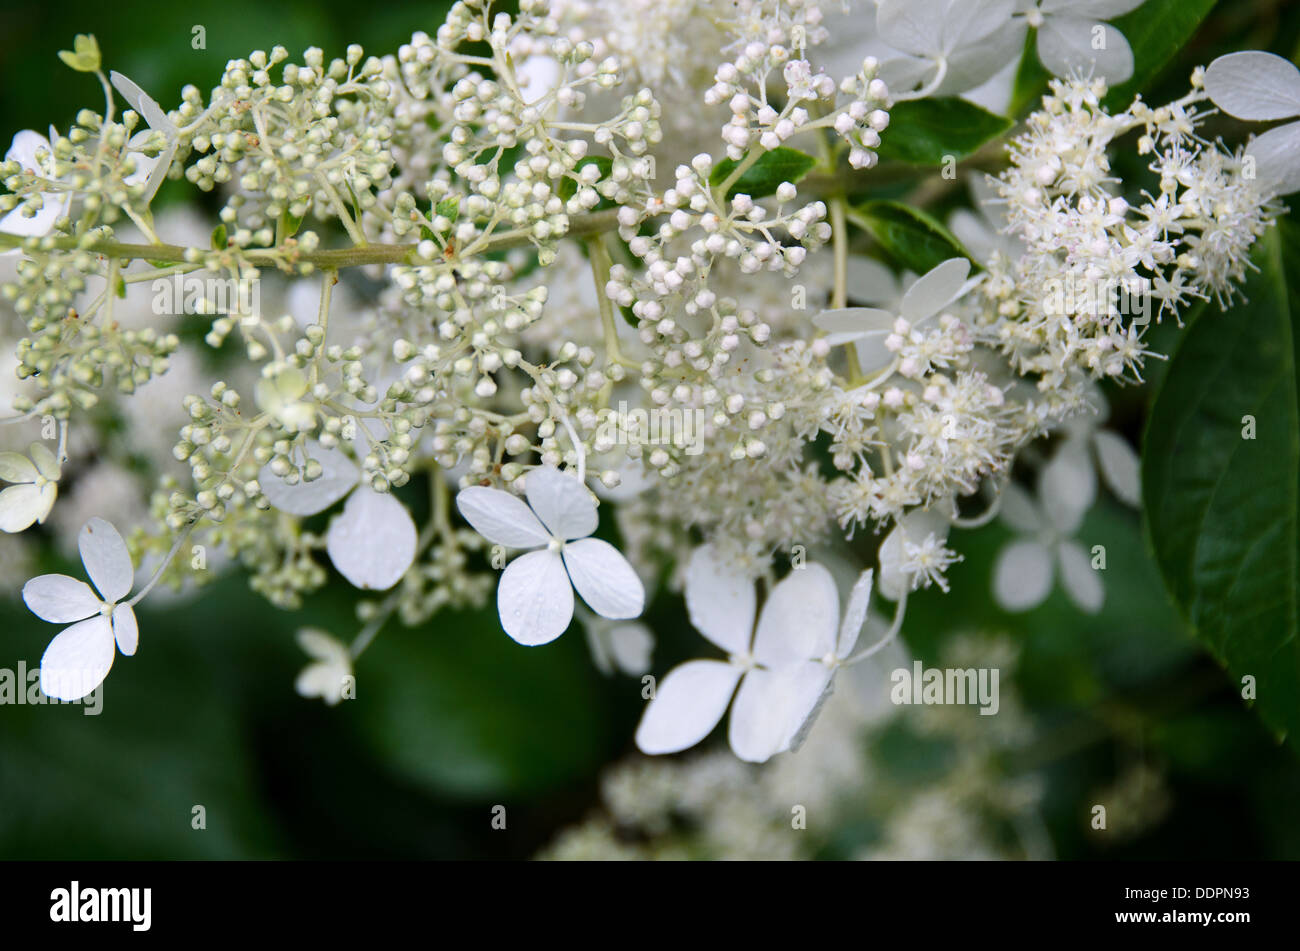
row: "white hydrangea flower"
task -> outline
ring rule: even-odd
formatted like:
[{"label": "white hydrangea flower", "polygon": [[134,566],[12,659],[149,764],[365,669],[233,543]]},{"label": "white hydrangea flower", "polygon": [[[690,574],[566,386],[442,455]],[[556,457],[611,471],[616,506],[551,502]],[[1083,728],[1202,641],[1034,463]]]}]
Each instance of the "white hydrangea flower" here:
[{"label": "white hydrangea flower", "polygon": [[729,743],[740,759],[758,763],[790,748],[828,686],[831,667],[808,661],[834,639],[839,620],[838,594],[829,572],[813,563],[793,572],[772,588],[755,627],[756,593],[750,580],[721,559],[711,545],[696,549],[687,568],[685,599],[692,623],[703,636],[730,654],[729,660],[693,660],[676,667],[663,678],[645,711],[636,734],[637,747],[649,754],[675,753],[703,741],[730,706]]},{"label": "white hydrangea flower", "polygon": [[1009,543],[999,554],[994,567],[993,593],[996,601],[1009,612],[1026,611],[1044,602],[1051,590],[1057,565],[1065,592],[1080,609],[1091,614],[1100,610],[1104,602],[1104,588],[1097,572],[1092,569],[1087,549],[1072,538],[1095,499],[1096,479],[1085,441],[1067,441],[1039,474],[1037,503],[1019,486],[1011,482],[1004,489],[1000,514],[1003,521],[1027,537]]},{"label": "white hydrangea flower", "polygon": [[599,523],[595,501],[583,483],[550,467],[533,469],[526,477],[526,503],[507,491],[473,485],[458,492],[457,506],[468,522],[489,541],[513,549],[536,549],[513,560],[505,569],[498,585],[498,612],[505,632],[519,643],[533,647],[550,642],[564,633],[573,617],[575,588],[589,607],[602,617],[619,620],[640,616],[646,596],[641,581],[623,555],[609,543],[590,537]]},{"label": "white hydrangea flower", "polygon": [[[1132,77],[1134,64],[1132,49],[1123,34],[1111,24],[1102,21],[1123,15],[1139,7],[1145,0],[1039,0],[1036,6],[1023,0],[1028,5],[1023,23],[1037,28],[1037,52],[1042,65],[1056,75],[1066,77],[1077,71],[1104,78],[1112,87]],[[1019,42],[1023,43],[1025,28],[1021,27],[1007,32],[1019,35]]]},{"label": "white hydrangea flower", "polygon": [[308,455],[321,464],[321,476],[310,482],[303,480],[291,485],[274,474],[269,463],[259,472],[259,484],[265,496],[275,508],[292,515],[309,516],[323,511],[347,496],[343,511],[331,520],[327,536],[327,550],[334,566],[354,586],[368,590],[386,590],[396,584],[408,570],[415,556],[418,534],[413,520],[404,505],[390,493],[379,492],[362,482],[360,469],[342,450],[328,449],[313,441],[308,441]]},{"label": "white hydrangea flower", "polygon": [[852,343],[856,350],[861,370],[868,373],[886,366],[895,358],[895,349],[891,349],[891,337],[920,330],[974,285],[967,280],[971,262],[965,258],[953,258],[943,262],[916,280],[902,296],[897,313],[877,308],[854,307],[823,311],[813,318],[814,325],[827,333],[826,342],[831,346]]},{"label": "white hydrangea flower", "polygon": [[166,175],[178,146],[179,132],[157,101],[149,96],[127,77],[115,71],[110,76],[113,85],[134,110],[145,120],[150,128],[136,133],[127,144],[128,149],[138,150],[145,144],[151,131],[162,131],[167,144],[158,156],[151,158],[136,151],[136,171],[125,179],[125,184],[134,185],[142,181],[147,183],[142,199],[147,202],[155,195]]},{"label": "white hydrangea flower", "polygon": [[[1300,118],[1300,69],[1287,60],[1274,54],[1256,51],[1244,51],[1218,57],[1205,71],[1204,87],[1213,102],[1225,112],[1239,119],[1251,121],[1266,121]],[[1255,158],[1257,175],[1260,181],[1274,186],[1280,195],[1300,190],[1300,122],[1292,122],[1272,129],[1253,139],[1246,149],[1246,156]]]},{"label": "white hydrangea flower", "polygon": [[112,524],[100,518],[92,518],[82,527],[78,546],[85,570],[96,589],[82,581],[62,574],[45,574],[29,580],[23,587],[23,598],[29,609],[40,618],[56,623],[78,622],[66,628],[51,641],[42,657],[40,675],[41,690],[49,697],[67,701],[80,699],[100,686],[110,669],[117,649],[125,656],[134,655],[138,642],[138,628],[132,605],[124,601],[132,586],[135,571],[124,541]]},{"label": "white hydrangea flower", "polygon": [[0,480],[13,484],[0,491],[0,531],[12,533],[22,532],[34,523],[44,523],[56,500],[61,469],[57,456],[41,443],[34,443],[29,447],[30,458],[16,452],[0,452]]},{"label": "white hydrangea flower", "polygon": [[302,670],[295,681],[296,692],[303,697],[320,697],[327,705],[334,706],[342,700],[353,675],[351,654],[346,646],[325,632],[314,628],[305,628],[298,631],[297,638],[300,647],[315,660]]}]

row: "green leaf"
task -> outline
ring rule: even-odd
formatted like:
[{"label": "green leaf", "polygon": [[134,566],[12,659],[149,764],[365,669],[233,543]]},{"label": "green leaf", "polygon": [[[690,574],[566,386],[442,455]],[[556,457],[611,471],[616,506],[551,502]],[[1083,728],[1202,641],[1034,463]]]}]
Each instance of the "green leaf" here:
[{"label": "green leaf", "polygon": [[395,773],[425,789],[454,798],[543,792],[595,773],[616,730],[599,703],[600,677],[593,677],[582,633],[576,622],[565,638],[541,651],[519,646],[501,630],[496,610],[490,606],[482,611],[443,612],[425,629],[404,629],[394,624],[366,654],[358,701],[352,708],[360,733]]},{"label": "green leaf", "polygon": [[226,249],[228,244],[228,232],[225,224],[221,223],[214,228],[211,234],[211,247],[215,250],[222,251]]},{"label": "green leaf", "polygon": [[[796,149],[781,146],[763,154],[752,166],[747,169],[729,189],[726,196],[728,200],[738,194],[746,194],[755,199],[772,195],[783,182],[797,183],[815,167],[817,159]],[[722,184],[733,172],[739,163],[727,158],[716,165],[710,175],[710,185],[716,187]]]},{"label": "green leaf", "polygon": [[1300,311],[1300,290],[1288,276],[1300,275],[1300,228],[1284,220],[1256,248],[1254,271],[1243,289],[1248,301],[1224,313],[1209,304],[1200,310],[1176,350],[1150,414],[1143,453],[1144,502],[1149,535],[1167,588],[1194,628],[1195,635],[1228,670],[1237,685],[1245,675],[1255,678],[1258,711],[1266,723],[1300,750],[1300,626],[1297,621],[1300,502],[1300,407],[1297,389],[1296,313]]},{"label": "green leaf", "polygon": [[1214,6],[1217,0],[1147,0],[1140,7],[1115,20],[1113,25],[1123,33],[1133,51],[1135,70],[1131,78],[1111,91],[1103,102],[1108,110],[1123,109],[1133,100],[1187,42]]},{"label": "green leaf", "polygon": [[442,199],[435,205],[435,216],[440,216],[448,218],[453,223],[458,219],[460,200],[459,196],[453,196]]},{"label": "green leaf", "polygon": [[899,102],[890,111],[890,124],[877,151],[881,159],[899,161],[917,165],[939,165],[949,160],[960,160],[972,154],[986,143],[1006,133],[1012,126],[1012,120],[994,114],[964,100],[953,97]]},{"label": "green leaf", "polygon": [[1037,107],[1041,96],[1045,93],[1051,75],[1040,63],[1037,54],[1037,30],[1031,28],[1027,33],[1025,45],[1014,82],[1011,105],[1008,111],[1010,115],[1017,116]]},{"label": "green leaf", "polygon": [[927,272],[940,263],[954,257],[970,257],[969,253],[946,227],[926,212],[895,201],[877,200],[858,206],[852,220],[869,231],[899,264],[920,274]]}]

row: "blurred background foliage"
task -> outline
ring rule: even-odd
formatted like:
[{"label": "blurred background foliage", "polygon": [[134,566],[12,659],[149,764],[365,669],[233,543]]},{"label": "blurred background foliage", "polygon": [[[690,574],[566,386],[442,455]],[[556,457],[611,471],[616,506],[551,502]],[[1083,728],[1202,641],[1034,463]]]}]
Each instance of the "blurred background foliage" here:
[{"label": "blurred background foliage", "polygon": [[[593,669],[579,625],[546,649],[520,648],[501,633],[493,612],[439,614],[424,628],[386,628],[358,665],[358,698],[332,709],[296,696],[291,683],[305,661],[291,635],[304,624],[344,633],[354,629],[354,594],[339,581],[294,615],[270,608],[236,572],[192,600],[142,610],[142,650],[108,678],[102,715],[86,718],[78,705],[0,707],[0,858],[305,858],[350,857],[497,858],[530,856],[593,809],[603,768],[634,754],[630,739],[642,704],[636,680],[604,678]],[[910,603],[904,638],[915,656],[934,666],[953,631],[1005,634],[1021,649],[1014,685],[1035,727],[1035,740],[1003,764],[1009,773],[1036,770],[1045,780],[1043,821],[1057,857],[1300,858],[1300,763],[1267,733],[1219,668],[1192,642],[1166,598],[1135,513],[1105,498],[1079,536],[1108,550],[1106,607],[1094,617],[1080,614],[1058,588],[1040,608],[1017,616],[1000,611],[989,594],[993,558],[1010,535],[1000,524],[961,535],[965,561],[951,571],[952,593],[922,592]],[[166,105],[186,82],[209,90],[227,59],[279,43],[296,52],[315,44],[334,56],[352,41],[377,54],[394,50],[415,30],[435,31],[446,4],[393,2],[358,8],[345,0],[255,0],[162,4],[152,0],[64,0],[56,4],[6,4],[0,15],[0,129],[66,127],[79,107],[101,105],[97,82],[63,67],[54,55],[79,32],[96,33],[107,65],[129,75]],[[1265,48],[1294,59],[1300,39],[1300,3],[1224,0],[1145,95],[1149,102],[1180,96],[1192,66],[1234,49]],[[1090,804],[1134,761],[1163,776],[1165,806],[1134,836],[1106,836],[1088,828]],[[32,617],[8,590],[0,603],[1,667],[36,666],[54,629]],[[654,667],[659,674],[700,648],[677,597],[660,596],[647,615],[659,638]],[[875,757],[924,788],[933,749],[892,729]],[[825,837],[824,856],[852,855],[881,833],[864,794],[862,812]],[[1151,390],[1109,391],[1113,427],[1137,445]],[[507,831],[491,828],[494,805],[507,806]],[[206,810],[206,830],[191,829],[192,809]],[[191,48],[195,25],[205,28],[206,49]],[[51,557],[45,570],[78,570]]]}]

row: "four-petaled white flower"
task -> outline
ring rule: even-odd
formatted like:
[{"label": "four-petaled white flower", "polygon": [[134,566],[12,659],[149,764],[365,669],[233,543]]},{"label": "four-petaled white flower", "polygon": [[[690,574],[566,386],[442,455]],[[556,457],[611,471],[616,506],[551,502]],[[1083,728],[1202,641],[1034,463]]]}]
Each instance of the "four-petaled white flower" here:
[{"label": "four-petaled white flower", "polygon": [[302,670],[295,681],[296,692],[303,697],[319,697],[329,706],[337,705],[349,693],[348,689],[353,683],[352,659],[348,647],[321,630],[305,627],[298,632],[297,639],[300,646],[314,661]]},{"label": "four-petaled white flower", "polygon": [[344,497],[348,497],[342,512],[331,520],[327,535],[327,551],[336,569],[355,587],[370,590],[386,590],[396,584],[408,570],[415,556],[418,532],[406,507],[390,493],[379,492],[361,481],[362,470],[340,450],[327,448],[308,440],[307,453],[322,466],[320,476],[310,482],[302,480],[290,485],[275,475],[268,463],[259,473],[259,484],[263,493],[275,508],[292,515],[309,516],[323,511]]},{"label": "four-petaled white flower", "polygon": [[40,689],[48,696],[66,701],[79,700],[100,686],[109,671],[117,649],[125,656],[134,655],[138,642],[138,626],[131,604],[123,601],[133,585],[134,570],[126,545],[114,526],[99,517],[89,519],[79,533],[78,545],[83,565],[96,590],[82,581],[62,574],[46,574],[29,580],[23,587],[23,599],[31,611],[41,618],[56,623],[75,622],[58,634],[49,644],[41,660]]},{"label": "four-petaled white flower", "polygon": [[999,554],[994,567],[993,593],[996,601],[1009,612],[1030,610],[1046,599],[1053,585],[1054,565],[1058,565],[1062,584],[1072,601],[1084,612],[1096,613],[1104,603],[1104,588],[1098,574],[1092,568],[1087,550],[1072,538],[1096,496],[1096,479],[1085,441],[1068,440],[1039,474],[1037,505],[1028,493],[1012,482],[1003,489],[1000,516],[1003,521],[1027,537],[1009,543]]},{"label": "four-petaled white flower", "polygon": [[644,587],[625,557],[608,542],[588,537],[597,529],[598,519],[595,501],[581,481],[544,466],[527,473],[525,489],[527,504],[507,491],[474,485],[458,492],[457,506],[468,522],[489,541],[513,549],[537,549],[515,559],[505,568],[497,588],[498,611],[504,631],[521,645],[534,646],[550,642],[567,630],[574,612],[573,592],[575,588],[589,607],[603,617],[617,620],[638,617],[644,608]]},{"label": "four-petaled white flower", "polygon": [[0,480],[14,484],[0,491],[0,530],[11,533],[21,532],[35,523],[43,523],[50,512],[57,496],[57,484],[60,477],[60,466],[56,455],[39,442],[29,446],[30,458],[16,452],[0,452]]},{"label": "four-petaled white flower", "polygon": [[[152,199],[167,174],[178,146],[179,131],[158,103],[127,77],[114,71],[110,76],[113,85],[134,110],[145,120],[150,128],[136,133],[127,144],[128,149],[136,152],[136,170],[123,181],[130,186],[145,181],[146,185],[142,198],[146,203]],[[162,152],[152,159],[140,151],[147,142],[152,131],[162,132],[166,144]]]},{"label": "four-petaled white flower", "polygon": [[903,296],[897,313],[876,308],[853,307],[823,311],[813,319],[814,325],[827,333],[826,341],[830,346],[852,343],[857,353],[860,369],[866,374],[888,365],[896,356],[891,337],[904,335],[920,330],[974,285],[967,281],[971,262],[965,258],[953,258],[943,262],[916,280]]},{"label": "four-petaled white flower", "polygon": [[[828,571],[813,563],[794,571],[772,588],[755,627],[756,593],[750,580],[722,561],[710,545],[695,550],[687,570],[685,598],[692,623],[702,635],[730,654],[729,660],[693,660],[676,667],[663,678],[645,711],[636,734],[637,747],[649,754],[675,753],[703,741],[732,706],[728,732],[731,749],[741,759],[758,763],[791,748],[823,697],[839,660],[851,650],[865,614],[865,600],[861,600],[862,614],[849,637],[835,638],[839,622],[838,594]],[[831,657],[829,664],[811,660],[820,655]]]},{"label": "four-petaled white flower", "polygon": [[[1244,51],[1219,57],[1207,68],[1204,79],[1205,90],[1216,105],[1225,112],[1239,119],[1253,121],[1268,121],[1300,117],[1300,69],[1279,55],[1256,51]],[[1244,153],[1255,160],[1257,177],[1262,184],[1275,186],[1278,195],[1300,190],[1300,122],[1292,122],[1272,129],[1253,139]]]}]

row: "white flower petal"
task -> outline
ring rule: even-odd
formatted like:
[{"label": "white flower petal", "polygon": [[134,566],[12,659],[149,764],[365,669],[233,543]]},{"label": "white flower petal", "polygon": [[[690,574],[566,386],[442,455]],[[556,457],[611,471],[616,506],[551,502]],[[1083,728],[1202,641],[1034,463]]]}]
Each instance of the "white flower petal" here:
[{"label": "white flower petal", "polygon": [[78,546],[83,564],[92,582],[104,601],[111,603],[121,600],[128,594],[133,584],[134,570],[125,542],[112,524],[102,518],[92,517],[83,525],[78,538]]},{"label": "white flower petal", "polygon": [[1130,12],[1140,6],[1146,0],[1043,0],[1040,8],[1045,15],[1062,14],[1108,20]]},{"label": "white flower petal", "polygon": [[937,54],[941,51],[943,27],[951,0],[879,0],[876,19],[876,30],[879,36],[892,47],[904,52],[929,56]]},{"label": "white flower petal", "polygon": [[[1046,19],[1038,34],[1037,49],[1042,64],[1055,75],[1065,77],[1076,71],[1104,78],[1112,86],[1123,82],[1133,75],[1133,56],[1131,48],[1122,33],[1112,25],[1072,16],[1054,16]],[[1099,27],[1103,30],[1100,50],[1093,46],[1093,30]]]},{"label": "white flower petal", "polygon": [[42,619],[56,623],[67,623],[84,619],[99,613],[102,603],[86,582],[61,574],[46,574],[28,580],[22,590],[23,600],[31,611]]},{"label": "white flower petal", "polygon": [[33,483],[39,475],[37,468],[28,457],[18,452],[7,451],[0,453],[0,480],[11,483]]},{"label": "white flower petal", "polygon": [[43,170],[38,163],[37,156],[38,149],[49,153],[51,149],[50,140],[33,130],[21,130],[13,136],[10,147],[5,154],[5,161],[17,162],[26,171],[42,174]]},{"label": "white flower petal", "polygon": [[175,135],[175,127],[157,102],[132,81],[114,70],[109,76],[113,85],[133,109],[147,122],[151,129],[162,131],[170,138]]},{"label": "white flower petal", "polygon": [[65,629],[50,642],[42,658],[40,673],[41,690],[48,696],[69,702],[83,698],[101,684],[109,671],[115,655],[114,638],[109,618],[100,615],[79,622]]},{"label": "white flower petal", "polygon": [[1096,494],[1096,474],[1085,443],[1077,440],[1071,440],[1062,444],[1055,455],[1039,474],[1038,494],[1044,513],[1050,522],[1063,534],[1072,534],[1082,522],[1084,515],[1094,502]]},{"label": "white flower petal", "polygon": [[498,612],[504,630],[512,639],[526,646],[536,646],[550,642],[565,632],[573,616],[573,588],[561,557],[556,551],[542,550],[528,553],[512,561],[502,573],[497,592]]},{"label": "white flower petal", "polygon": [[39,495],[36,521],[43,524],[51,511],[57,498],[58,484],[53,482],[49,482],[39,487]]},{"label": "white flower petal", "polygon": [[132,606],[125,603],[116,605],[112,613],[112,627],[118,650],[125,656],[132,656],[136,651],[138,644],[138,625]]},{"label": "white flower petal", "polygon": [[1253,121],[1268,121],[1300,115],[1300,69],[1284,57],[1260,51],[1241,51],[1218,57],[1205,70],[1204,87],[1213,102],[1223,111],[1239,119]]},{"label": "white flower petal", "polygon": [[786,750],[807,719],[830,678],[830,670],[821,664],[808,662],[797,667],[776,672],[755,667],[745,675],[732,707],[729,726],[729,742],[733,751],[740,759],[752,762],[764,762],[774,755]]},{"label": "white flower petal", "polygon": [[635,735],[637,747],[648,755],[674,753],[693,746],[707,736],[721,720],[743,671],[731,664],[708,660],[697,660],[685,663],[671,670],[658,685],[654,697],[647,706]]},{"label": "white flower petal", "polygon": [[[888,349],[885,344],[888,334],[882,333],[865,334],[853,341],[854,351],[857,357],[860,371],[864,373],[870,373],[887,366],[895,359],[895,354]],[[828,337],[828,344],[833,338]]]},{"label": "white flower petal", "polygon": [[920,544],[933,534],[940,540],[946,540],[951,527],[950,517],[942,511],[938,504],[930,509],[912,512],[904,517],[886,537],[878,550],[878,565],[880,573],[877,581],[881,595],[891,600],[898,600],[905,590],[910,590],[912,579],[911,575],[902,569],[905,540],[915,544]]},{"label": "white flower petal", "polygon": [[966,257],[947,259],[916,280],[904,295],[901,303],[900,316],[914,324],[937,314],[957,297],[970,272],[970,262]]},{"label": "white flower petal", "polygon": [[309,516],[325,510],[341,499],[358,483],[361,473],[356,464],[340,449],[327,449],[311,440],[306,447],[308,457],[319,462],[322,471],[320,477],[310,482],[301,479],[291,486],[272,472],[269,463],[260,470],[258,480],[260,487],[273,507],[290,515]]},{"label": "white flower petal", "polygon": [[813,325],[828,333],[827,344],[834,346],[857,339],[866,334],[878,334],[882,338],[891,332],[895,316],[888,311],[874,308],[857,307],[826,310],[813,317]]},{"label": "white flower petal", "polygon": [[323,631],[313,628],[301,628],[296,635],[296,639],[299,645],[308,656],[322,661],[329,664],[339,664],[350,658],[348,647]]},{"label": "white flower petal", "polygon": [[[974,90],[988,81],[1021,55],[1028,26],[1020,19],[1008,23],[991,36],[962,43],[949,54],[947,70],[943,79],[934,91],[934,96],[951,96]],[[959,9],[966,7],[966,0],[962,0],[955,7]]]},{"label": "white flower petal", "polygon": [[[966,48],[996,44],[1001,36],[1008,32],[1008,26],[1017,4],[1017,0],[950,0],[941,22],[943,49],[951,53]],[[1006,65],[1004,58],[1000,65]]]},{"label": "white flower petal", "polygon": [[847,272],[847,293],[849,298],[865,303],[882,305],[892,303],[899,295],[899,282],[893,271],[881,262],[862,255],[850,255]]},{"label": "white flower petal", "polygon": [[754,630],[756,599],[754,585],[750,579],[722,561],[713,546],[705,545],[695,550],[688,565],[685,586],[685,600],[692,625],[714,644],[731,654],[748,653]]},{"label": "white flower petal", "polygon": [[61,468],[55,454],[42,443],[32,443],[29,449],[32,461],[41,476],[48,480],[56,480],[60,477]]},{"label": "white flower petal", "polygon": [[617,667],[627,675],[638,676],[649,671],[654,642],[654,638],[650,630],[644,623],[625,623],[612,626],[608,631],[610,650]]},{"label": "white flower petal", "polygon": [[841,659],[848,658],[855,647],[866,619],[869,608],[874,579],[874,570],[868,569],[861,574],[852,588],[841,625],[835,651],[836,656]]},{"label": "white flower petal", "polygon": [[9,486],[0,491],[0,531],[11,533],[22,532],[48,512],[49,508],[40,488],[29,482]]},{"label": "white flower petal", "polygon": [[534,548],[544,546],[551,540],[551,536],[530,508],[519,498],[503,490],[480,486],[473,486],[460,490],[456,500],[458,509],[469,524],[487,540],[511,548]]},{"label": "white flower petal", "polygon": [[1099,572],[1092,568],[1088,553],[1083,546],[1074,541],[1070,540],[1061,543],[1058,549],[1062,575],[1062,584],[1070,598],[1079,608],[1088,613],[1096,613],[1102,608],[1104,601],[1104,587]]},{"label": "white flower petal", "polygon": [[995,600],[1007,611],[1014,612],[1026,611],[1036,606],[1046,599],[1051,589],[1053,572],[1051,552],[1038,541],[1018,541],[1004,547],[999,554],[994,567],[993,591]]},{"label": "white flower petal", "polygon": [[832,574],[822,565],[810,562],[800,569],[796,569],[774,586],[761,610],[754,639],[753,655],[759,663],[772,668],[788,667],[822,657],[833,651],[839,623],[839,598]]},{"label": "white flower petal", "polygon": [[887,58],[881,64],[877,76],[887,84],[888,89],[893,93],[910,91],[929,82],[937,70],[937,65],[934,59],[902,55]]},{"label": "white flower petal", "polygon": [[796,670],[792,675],[796,679],[792,689],[793,698],[791,704],[794,710],[804,710],[802,716],[798,717],[799,722],[787,744],[787,749],[793,753],[802,745],[825,704],[833,692],[835,671],[820,664],[810,664]]},{"label": "white flower petal", "polygon": [[628,561],[615,547],[600,539],[584,538],[565,545],[562,552],[563,560],[573,584],[587,605],[599,615],[613,619],[627,619],[639,616],[644,608],[645,594],[643,585]]},{"label": "white flower petal", "polygon": [[1047,527],[1045,520],[1030,494],[1017,483],[1011,482],[1003,488],[999,513],[999,517],[1008,525],[1021,534],[1037,534]]},{"label": "white flower petal", "polygon": [[331,521],[327,537],[327,551],[336,569],[356,587],[369,590],[386,590],[396,584],[408,570],[414,558],[417,541],[417,530],[406,507],[390,493],[380,493],[363,484],[349,496],[342,512]]},{"label": "white flower petal", "polygon": [[1104,481],[1114,494],[1126,504],[1136,507],[1140,505],[1141,497],[1139,457],[1127,441],[1113,432],[1101,430],[1096,432],[1093,437],[1100,471]]},{"label": "white flower petal", "polygon": [[598,519],[595,502],[586,487],[574,477],[549,467],[542,467],[531,471],[526,475],[525,494],[529,504],[543,524],[555,537],[567,540],[587,537],[596,530]]},{"label": "white flower petal", "polygon": [[42,207],[33,215],[29,216],[24,213],[23,207],[16,207],[0,220],[0,232],[25,237],[40,237],[46,235],[53,229],[59,218],[66,214],[70,201],[55,194],[44,194]]},{"label": "white flower petal", "polygon": [[1272,129],[1253,139],[1246,149],[1246,155],[1255,159],[1256,173],[1261,184],[1274,186],[1277,194],[1288,194],[1300,189],[1300,121]]}]

